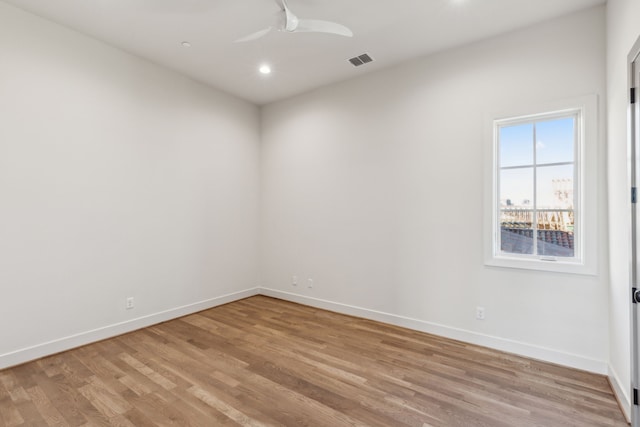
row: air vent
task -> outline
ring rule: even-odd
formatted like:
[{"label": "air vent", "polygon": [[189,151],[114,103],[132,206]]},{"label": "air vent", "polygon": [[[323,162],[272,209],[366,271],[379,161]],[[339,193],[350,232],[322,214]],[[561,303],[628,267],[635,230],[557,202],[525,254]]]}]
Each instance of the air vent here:
[{"label": "air vent", "polygon": [[354,57],[350,59],[349,60],[350,63],[357,67],[368,63],[372,62],[373,60],[367,53]]}]

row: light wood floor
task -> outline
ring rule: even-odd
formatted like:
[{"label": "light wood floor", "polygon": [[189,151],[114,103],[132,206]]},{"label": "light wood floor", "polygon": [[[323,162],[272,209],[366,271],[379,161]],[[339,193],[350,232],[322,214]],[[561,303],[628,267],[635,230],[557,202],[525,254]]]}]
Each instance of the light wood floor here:
[{"label": "light wood floor", "polygon": [[242,426],[282,425],[289,426],[522,426],[626,426],[606,378],[396,327],[257,296],[0,372],[0,426],[77,426],[86,425],[149,426],[153,425]]}]

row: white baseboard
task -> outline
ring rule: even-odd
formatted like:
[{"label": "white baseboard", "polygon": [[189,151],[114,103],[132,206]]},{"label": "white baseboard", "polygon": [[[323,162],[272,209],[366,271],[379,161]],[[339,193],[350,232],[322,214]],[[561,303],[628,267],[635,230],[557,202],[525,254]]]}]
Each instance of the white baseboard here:
[{"label": "white baseboard", "polygon": [[608,376],[609,382],[617,399],[623,413],[628,423],[630,423],[631,419],[631,400],[629,394],[629,384],[626,384],[620,381],[620,378],[614,369],[609,364],[608,369]]},{"label": "white baseboard", "polygon": [[0,369],[18,365],[40,358],[109,338],[190,314],[238,300],[260,294],[260,288],[254,288],[178,307],[115,324],[69,336],[8,353],[0,354]]},{"label": "white baseboard", "polygon": [[622,403],[628,405],[629,399],[616,375],[606,362],[583,357],[529,344],[477,333],[421,320],[291,293],[272,289],[258,287],[175,308],[119,323],[65,337],[0,355],[0,369],[6,368],[129,332],[217,306],[259,294],[346,314],[378,321],[491,348],[540,360],[610,376],[613,388]]},{"label": "white baseboard", "polygon": [[264,295],[327,310],[386,323],[436,335],[511,353],[543,361],[605,375],[610,374],[607,362],[524,343],[447,326],[425,321],[349,305],[267,288],[261,288],[260,293]]}]

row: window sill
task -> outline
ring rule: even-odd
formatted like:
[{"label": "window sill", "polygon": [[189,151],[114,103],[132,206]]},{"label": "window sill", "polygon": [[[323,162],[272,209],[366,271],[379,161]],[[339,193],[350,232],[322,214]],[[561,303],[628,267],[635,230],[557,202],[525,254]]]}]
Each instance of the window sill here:
[{"label": "window sill", "polygon": [[527,259],[503,256],[495,256],[485,260],[485,266],[492,267],[531,270],[544,271],[548,272],[572,274],[589,275],[596,275],[597,271],[595,267],[579,262],[575,262],[556,260],[555,261],[531,259]]}]

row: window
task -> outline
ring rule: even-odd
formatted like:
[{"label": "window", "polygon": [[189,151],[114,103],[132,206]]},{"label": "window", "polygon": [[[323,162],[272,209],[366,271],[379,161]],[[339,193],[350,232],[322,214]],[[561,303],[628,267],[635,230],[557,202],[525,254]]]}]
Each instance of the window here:
[{"label": "window", "polygon": [[[595,225],[594,214],[588,212],[587,206],[594,206],[595,196],[595,172],[593,149],[595,144],[586,144],[591,138],[595,138],[592,126],[586,126],[587,116],[594,115],[585,105],[535,114],[515,116],[492,120],[490,215],[490,248],[486,263],[495,266],[511,267],[594,274],[593,250],[588,247],[595,239],[595,232],[587,236],[586,229],[592,230]],[[594,194],[588,194],[584,188],[589,188]]]},{"label": "window", "polygon": [[575,204],[578,166],[575,161],[579,138],[577,128],[580,118],[579,112],[569,112],[515,120],[500,121],[496,123],[498,164],[497,180],[499,232],[496,237],[498,250],[501,255],[515,255],[541,257],[575,258],[575,231],[576,213]]}]

